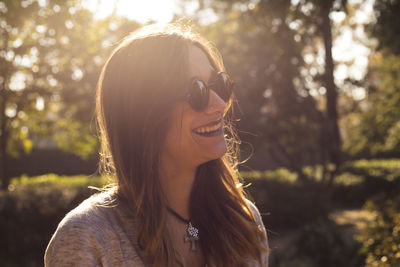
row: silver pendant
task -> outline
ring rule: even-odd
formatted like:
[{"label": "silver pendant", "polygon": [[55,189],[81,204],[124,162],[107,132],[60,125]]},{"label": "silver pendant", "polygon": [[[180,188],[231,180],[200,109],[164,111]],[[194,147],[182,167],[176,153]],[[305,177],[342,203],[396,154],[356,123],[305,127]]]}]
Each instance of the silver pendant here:
[{"label": "silver pendant", "polygon": [[196,245],[195,243],[198,239],[199,241],[199,230],[190,223],[192,222],[189,222],[187,230],[187,233],[184,237],[184,242],[191,242],[191,249],[192,251],[196,251]]}]

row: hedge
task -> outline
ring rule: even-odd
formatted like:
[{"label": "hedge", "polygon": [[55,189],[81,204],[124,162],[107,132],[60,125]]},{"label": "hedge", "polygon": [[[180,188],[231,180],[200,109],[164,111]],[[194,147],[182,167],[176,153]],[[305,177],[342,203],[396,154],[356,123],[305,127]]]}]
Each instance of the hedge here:
[{"label": "hedge", "polygon": [[[387,161],[371,161],[370,166],[367,161],[357,161],[346,165],[334,188],[334,201],[332,206],[328,206],[324,201],[316,202],[315,200],[319,193],[319,184],[303,185],[298,182],[296,174],[292,173],[285,169],[265,172],[242,172],[246,189],[250,196],[255,202],[263,216],[266,227],[273,232],[279,232],[288,229],[296,229],[306,237],[312,232],[325,243],[324,238],[331,240],[330,231],[335,227],[316,223],[323,221],[323,213],[337,207],[346,207],[355,205],[362,206],[366,200],[380,194],[385,198],[390,198],[399,192],[400,170],[400,160],[391,160]],[[58,176],[54,174],[33,177],[21,176],[12,180],[8,191],[0,191],[0,266],[43,266],[43,256],[46,246],[60,221],[66,213],[96,191],[88,186],[101,187],[108,182],[106,178],[81,176]],[[316,247],[309,243],[309,251],[299,251],[293,254],[313,254]],[[349,243],[348,248],[353,249],[353,245]],[[339,236],[336,243],[342,242]],[[306,258],[301,262],[307,262]]]}]

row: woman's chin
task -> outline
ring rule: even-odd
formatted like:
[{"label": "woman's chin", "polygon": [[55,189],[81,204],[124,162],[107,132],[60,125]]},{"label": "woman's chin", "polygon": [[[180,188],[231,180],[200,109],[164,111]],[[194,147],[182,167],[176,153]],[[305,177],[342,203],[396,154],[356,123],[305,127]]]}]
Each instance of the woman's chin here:
[{"label": "woman's chin", "polygon": [[221,158],[225,155],[227,151],[227,146],[225,141],[223,145],[222,143],[219,147],[214,147],[214,148],[204,152],[204,159],[202,163],[209,162],[207,161],[215,160]]}]

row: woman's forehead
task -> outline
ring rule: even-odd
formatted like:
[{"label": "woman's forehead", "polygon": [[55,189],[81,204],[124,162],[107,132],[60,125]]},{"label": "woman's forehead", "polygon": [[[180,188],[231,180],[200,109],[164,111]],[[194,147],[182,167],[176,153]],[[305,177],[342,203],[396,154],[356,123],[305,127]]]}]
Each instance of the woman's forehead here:
[{"label": "woman's forehead", "polygon": [[193,45],[189,47],[188,65],[189,69],[189,77],[191,78],[196,77],[204,81],[209,81],[215,71],[210,62],[207,56],[203,50],[196,46]]}]

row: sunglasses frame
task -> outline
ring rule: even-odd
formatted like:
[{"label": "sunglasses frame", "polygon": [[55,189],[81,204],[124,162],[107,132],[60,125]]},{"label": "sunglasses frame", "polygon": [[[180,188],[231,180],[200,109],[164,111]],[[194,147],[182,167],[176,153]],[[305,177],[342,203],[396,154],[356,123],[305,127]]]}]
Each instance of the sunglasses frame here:
[{"label": "sunglasses frame", "polygon": [[[187,101],[190,105],[192,109],[198,112],[204,111],[208,106],[210,90],[213,90],[224,102],[228,103],[232,96],[233,91],[232,90],[234,83],[226,72],[218,72],[215,76],[215,81],[211,82],[207,84],[203,81],[198,78],[193,78],[190,83],[190,88],[186,98]],[[194,91],[194,83],[197,83],[197,91]],[[221,90],[221,85],[224,89],[224,91]],[[222,80],[223,85],[219,84]]]}]

